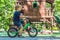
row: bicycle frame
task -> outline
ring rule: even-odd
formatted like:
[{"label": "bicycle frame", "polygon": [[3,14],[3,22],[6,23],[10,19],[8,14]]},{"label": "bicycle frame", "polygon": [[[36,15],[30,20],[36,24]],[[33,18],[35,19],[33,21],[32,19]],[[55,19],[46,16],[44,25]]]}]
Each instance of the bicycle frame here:
[{"label": "bicycle frame", "polygon": [[28,23],[27,23],[23,26],[23,30],[25,30],[31,25],[29,21]]}]

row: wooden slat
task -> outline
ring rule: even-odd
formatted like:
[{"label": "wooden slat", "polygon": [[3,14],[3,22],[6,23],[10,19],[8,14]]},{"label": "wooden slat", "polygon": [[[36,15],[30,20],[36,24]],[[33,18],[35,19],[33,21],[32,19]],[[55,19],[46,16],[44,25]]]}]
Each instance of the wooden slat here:
[{"label": "wooden slat", "polygon": [[51,18],[52,17],[53,19],[53,16],[41,16],[43,17],[39,16],[26,16],[24,17],[33,18]]}]

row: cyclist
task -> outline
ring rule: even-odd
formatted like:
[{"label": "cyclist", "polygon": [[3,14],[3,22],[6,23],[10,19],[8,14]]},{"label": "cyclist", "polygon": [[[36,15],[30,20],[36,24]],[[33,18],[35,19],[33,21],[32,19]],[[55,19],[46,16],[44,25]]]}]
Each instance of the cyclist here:
[{"label": "cyclist", "polygon": [[21,21],[20,16],[23,16],[23,13],[21,13],[22,7],[21,5],[16,5],[15,7],[15,11],[13,15],[13,22],[16,27],[20,29],[19,31],[20,31],[18,35],[19,37],[22,36],[22,27],[23,29]]}]

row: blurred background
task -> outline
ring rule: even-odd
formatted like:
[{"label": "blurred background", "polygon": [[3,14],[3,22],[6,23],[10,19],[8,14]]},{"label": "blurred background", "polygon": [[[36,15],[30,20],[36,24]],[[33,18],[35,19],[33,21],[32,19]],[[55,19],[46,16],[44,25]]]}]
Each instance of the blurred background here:
[{"label": "blurred background", "polygon": [[[9,28],[9,24],[12,23],[12,19],[11,21],[10,18],[13,17],[14,9],[15,4],[16,0],[0,0],[0,31],[7,31]],[[56,17],[60,18],[60,0],[54,0],[54,4],[53,15],[58,16]],[[40,23],[36,24],[34,22],[33,26],[37,28],[38,31],[42,30],[42,29],[41,25],[44,23]],[[56,26],[51,29],[53,30],[58,30],[58,28]],[[48,30],[48,27],[49,25],[52,26],[48,23],[46,23],[46,27],[47,25],[46,29]],[[50,6],[50,4],[46,3],[46,7],[49,8]],[[60,24],[59,23],[59,25],[60,25]],[[37,27],[37,25],[38,25],[38,26]]]}]

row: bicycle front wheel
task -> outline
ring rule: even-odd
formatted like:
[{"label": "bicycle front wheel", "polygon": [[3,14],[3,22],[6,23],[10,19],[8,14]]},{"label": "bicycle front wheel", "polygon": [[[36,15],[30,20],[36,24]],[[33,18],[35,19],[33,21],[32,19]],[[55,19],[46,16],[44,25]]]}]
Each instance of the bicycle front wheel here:
[{"label": "bicycle front wheel", "polygon": [[35,28],[30,28],[32,29],[28,30],[28,33],[30,37],[36,37],[38,33],[37,29]]}]

